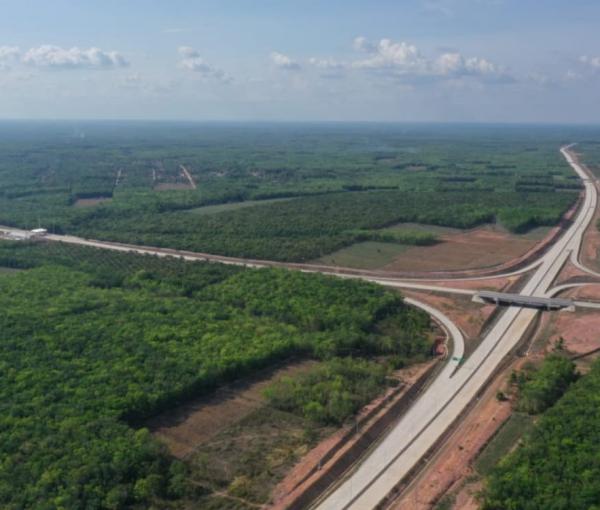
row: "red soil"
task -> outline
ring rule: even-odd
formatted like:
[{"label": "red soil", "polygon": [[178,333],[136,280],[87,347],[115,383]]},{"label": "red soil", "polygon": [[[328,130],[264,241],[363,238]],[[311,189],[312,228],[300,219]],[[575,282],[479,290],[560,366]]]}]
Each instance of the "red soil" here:
[{"label": "red soil", "polygon": [[[511,370],[526,361],[521,359],[504,371],[490,383],[486,391],[479,401],[467,414],[431,460],[425,469],[391,507],[394,510],[428,510],[434,508],[436,503],[446,494],[461,487],[464,482],[473,472],[472,463],[480,451],[489,441],[511,413],[511,405],[509,401],[501,402],[497,400],[496,393],[505,386]],[[469,492],[460,493],[453,508],[460,510],[467,508],[478,508],[476,501],[470,492],[474,492],[472,486]]]},{"label": "red soil", "polygon": [[575,288],[569,292],[569,296],[574,299],[581,300],[600,301],[600,283],[597,283]]},{"label": "red soil", "polygon": [[482,304],[473,302],[469,296],[453,295],[443,295],[431,292],[423,292],[403,290],[403,294],[423,302],[432,306],[441,311],[451,319],[459,328],[463,333],[467,340],[475,339],[479,334],[484,323],[495,309],[495,305],[489,304]]},{"label": "red soil", "polygon": [[413,271],[417,272],[463,270],[467,268],[487,268],[511,261],[526,254],[538,243],[534,240],[504,232],[493,230],[489,225],[464,232],[443,236],[441,243],[427,247],[411,247],[397,257],[394,261],[381,269],[388,271]]},{"label": "red soil", "polygon": [[581,270],[568,261],[563,268],[558,276],[556,282],[556,286],[564,283],[568,283],[571,279],[579,277],[584,277],[593,278],[587,273]]}]

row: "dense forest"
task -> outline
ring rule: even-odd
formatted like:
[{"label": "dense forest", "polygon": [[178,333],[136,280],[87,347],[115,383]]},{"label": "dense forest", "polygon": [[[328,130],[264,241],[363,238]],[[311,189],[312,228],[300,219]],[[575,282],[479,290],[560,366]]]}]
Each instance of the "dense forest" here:
[{"label": "dense forest", "polygon": [[[0,224],[29,228],[43,226],[51,231],[241,256],[300,261],[316,258],[358,241],[380,237],[377,229],[400,221],[414,221],[463,228],[496,221],[517,234],[537,226],[555,224],[577,195],[581,184],[557,151],[562,143],[582,134],[580,129],[455,126],[381,125],[236,125],[103,123],[73,124],[66,123],[10,124],[0,124]],[[254,200],[252,207],[204,214],[202,208],[217,204],[237,204]],[[408,235],[384,242],[419,243],[423,240]],[[193,187],[184,176],[182,166],[188,170],[194,182]],[[273,203],[272,198],[290,199]],[[583,130],[589,138],[597,134]]]},{"label": "dense forest", "polygon": [[587,510],[599,508],[600,502],[600,458],[598,446],[600,442],[600,362],[596,361],[591,371],[569,386],[574,377],[572,362],[554,355],[550,362],[523,384],[525,409],[529,411],[541,411],[566,389],[562,398],[542,415],[531,433],[525,437],[523,444],[501,461],[489,477],[483,496],[485,510]]},{"label": "dense forest", "polygon": [[[9,509],[30,508],[120,508],[134,505],[144,509],[153,498],[180,498],[186,491],[185,466],[173,461],[143,426],[145,419],[224,383],[293,356],[313,357],[330,360],[337,376],[371,366],[335,360],[338,355],[344,358],[388,354],[410,360],[426,357],[431,349],[428,315],[404,305],[400,295],[370,284],[279,270],[249,270],[207,263],[197,263],[59,245],[0,242],[0,264],[16,271],[0,273],[0,399],[3,411],[0,416],[0,507]],[[337,421],[357,407],[354,399],[332,415]],[[368,397],[383,380],[375,379],[365,391]]]},{"label": "dense forest", "polygon": [[565,356],[558,354],[553,354],[546,357],[540,367],[532,370],[525,370],[513,375],[518,389],[518,395],[517,410],[531,414],[538,414],[543,412],[555,403],[578,377],[574,363]]}]

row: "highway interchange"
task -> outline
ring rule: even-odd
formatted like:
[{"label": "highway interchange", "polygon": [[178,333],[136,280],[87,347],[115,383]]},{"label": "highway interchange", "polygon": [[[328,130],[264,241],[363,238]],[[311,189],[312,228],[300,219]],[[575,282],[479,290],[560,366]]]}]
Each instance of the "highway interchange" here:
[{"label": "highway interchange", "polygon": [[[314,508],[321,510],[369,510],[375,508],[432,448],[478,394],[503,360],[517,345],[531,325],[538,311],[530,308],[509,307],[503,308],[496,321],[472,354],[460,365],[454,360],[463,358],[464,341],[460,330],[442,313],[430,306],[413,299],[405,298],[408,303],[426,310],[452,337],[452,353],[444,367],[419,398],[389,432],[358,465],[315,503]],[[594,182],[569,152],[570,146],[561,148],[562,154],[583,182],[585,195],[576,217],[563,234],[545,254],[524,268],[501,275],[506,276],[533,271],[532,275],[519,293],[524,296],[551,297],[560,289],[553,287],[553,283],[566,262],[570,260],[577,267],[594,276],[600,275],[584,267],[578,259],[584,232],[592,220],[597,204],[597,190]],[[318,272],[344,277],[358,278],[391,287],[471,295],[477,291],[449,287],[406,279],[380,277],[352,272],[344,273],[340,271],[300,264],[282,264],[176,251],[86,239],[65,235],[47,234],[47,240],[121,251],[130,251],[163,257],[175,256],[188,260],[206,260],[252,267],[281,266],[308,272]],[[0,227],[5,234],[22,235],[25,231],[8,227]],[[484,278],[477,277],[460,280]]]},{"label": "highway interchange", "polygon": [[[392,430],[357,468],[315,507],[321,510],[372,509],[398,484],[430,449],[480,391],[502,361],[516,346],[532,323],[538,311],[530,308],[507,307],[492,328],[464,364],[454,368],[451,361],[442,372]],[[561,151],[585,185],[585,198],[577,216],[570,227],[548,252],[542,256],[533,275],[519,294],[528,296],[546,297],[552,293],[552,285],[566,261],[574,254],[578,255],[584,231],[593,218],[597,200],[596,186],[564,147]]]}]

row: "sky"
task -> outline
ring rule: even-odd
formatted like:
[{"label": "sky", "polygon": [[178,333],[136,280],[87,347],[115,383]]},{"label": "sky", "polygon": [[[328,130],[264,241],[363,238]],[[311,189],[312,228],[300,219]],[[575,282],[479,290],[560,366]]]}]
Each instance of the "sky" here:
[{"label": "sky", "polygon": [[0,118],[208,120],[241,121],[537,122],[546,123],[600,123],[600,1],[594,0],[92,0],[0,0]]}]

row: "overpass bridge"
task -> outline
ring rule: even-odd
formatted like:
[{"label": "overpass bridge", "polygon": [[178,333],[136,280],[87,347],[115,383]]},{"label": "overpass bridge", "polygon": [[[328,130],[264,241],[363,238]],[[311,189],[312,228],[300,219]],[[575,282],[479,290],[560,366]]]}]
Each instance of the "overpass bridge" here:
[{"label": "overpass bridge", "polygon": [[572,300],[566,299],[529,296],[520,294],[506,293],[490,291],[479,291],[473,296],[473,301],[484,303],[494,303],[497,305],[516,306],[528,308],[532,308],[546,310],[560,310],[564,309],[571,311],[575,311],[575,304]]}]

